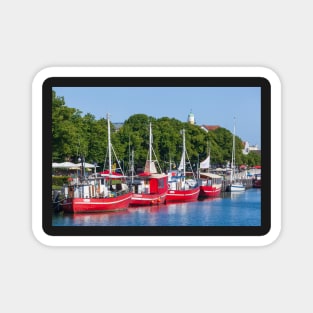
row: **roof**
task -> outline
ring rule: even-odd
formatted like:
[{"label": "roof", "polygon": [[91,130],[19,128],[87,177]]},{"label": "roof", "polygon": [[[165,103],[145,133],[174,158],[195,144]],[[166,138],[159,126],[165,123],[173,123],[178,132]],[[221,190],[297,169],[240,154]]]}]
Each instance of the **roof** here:
[{"label": "roof", "polygon": [[166,177],[168,176],[163,173],[159,174],[160,173],[156,173],[142,172],[144,173],[140,173],[138,176],[139,178],[143,178],[147,177],[151,178],[155,178],[159,179],[160,178]]},{"label": "roof", "polygon": [[222,178],[222,176],[216,174],[210,173],[200,173],[200,177],[204,178],[208,177],[206,178]]},{"label": "roof", "polygon": [[203,129],[204,128],[208,131],[212,131],[217,129],[221,127],[218,125],[202,125]]},{"label": "roof", "polygon": [[157,174],[153,173],[152,175],[151,173],[151,178],[155,178],[159,179],[160,178],[166,177],[168,176],[162,173],[163,174]]}]

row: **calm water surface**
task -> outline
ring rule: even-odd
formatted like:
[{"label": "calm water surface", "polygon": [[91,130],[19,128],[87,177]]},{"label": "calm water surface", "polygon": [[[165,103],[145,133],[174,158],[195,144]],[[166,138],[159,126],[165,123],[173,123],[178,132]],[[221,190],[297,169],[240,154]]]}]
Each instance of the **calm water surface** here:
[{"label": "calm water surface", "polygon": [[82,214],[55,214],[53,217],[53,226],[261,226],[261,189],[249,189],[244,192],[236,193],[223,193],[219,198],[211,198],[194,202],[142,207],[132,207],[120,212],[114,212]]}]

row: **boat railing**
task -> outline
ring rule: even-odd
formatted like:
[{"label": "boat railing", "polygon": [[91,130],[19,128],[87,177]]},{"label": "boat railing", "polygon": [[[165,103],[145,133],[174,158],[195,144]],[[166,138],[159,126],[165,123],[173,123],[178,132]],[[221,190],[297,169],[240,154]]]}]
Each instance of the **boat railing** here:
[{"label": "boat railing", "polygon": [[116,191],[110,191],[109,194],[108,198],[109,197],[115,197],[123,195],[128,193],[130,191],[128,190],[120,190]]}]

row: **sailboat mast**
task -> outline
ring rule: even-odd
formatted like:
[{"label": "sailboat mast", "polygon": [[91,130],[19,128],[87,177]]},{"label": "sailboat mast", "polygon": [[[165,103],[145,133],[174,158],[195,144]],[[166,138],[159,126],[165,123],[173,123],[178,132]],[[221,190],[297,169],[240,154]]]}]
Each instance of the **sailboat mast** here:
[{"label": "sailboat mast", "polygon": [[185,178],[186,174],[186,163],[185,165],[186,161],[185,163],[186,159],[186,153],[185,138],[185,129],[182,130],[183,134],[183,173]]},{"label": "sailboat mast", "polygon": [[233,140],[233,166],[235,166],[235,133],[236,121],[234,117],[234,125]]},{"label": "sailboat mast", "polygon": [[[129,159],[128,162],[129,160],[129,165],[131,165],[131,155],[130,142],[130,135],[129,138],[129,148],[128,153]],[[128,169],[131,170],[131,168]]]},{"label": "sailboat mast", "polygon": [[149,130],[149,170],[150,174],[152,170],[151,166],[152,160],[152,134],[151,123],[150,121]]},{"label": "sailboat mast", "polygon": [[107,116],[108,130],[108,144],[109,160],[109,175],[113,174],[112,173],[111,157],[111,143],[110,124],[109,115],[107,112]]},{"label": "sailboat mast", "polygon": [[131,181],[133,184],[134,172],[134,149],[132,149],[131,160]]},{"label": "sailboat mast", "polygon": [[233,178],[233,173],[235,166],[235,120],[236,120],[234,116],[233,136],[233,140],[232,155],[231,170],[231,182]]},{"label": "sailboat mast", "polygon": [[170,162],[169,166],[170,164],[170,170],[169,168],[170,173],[172,171],[172,167],[171,156],[169,158],[169,164]]}]

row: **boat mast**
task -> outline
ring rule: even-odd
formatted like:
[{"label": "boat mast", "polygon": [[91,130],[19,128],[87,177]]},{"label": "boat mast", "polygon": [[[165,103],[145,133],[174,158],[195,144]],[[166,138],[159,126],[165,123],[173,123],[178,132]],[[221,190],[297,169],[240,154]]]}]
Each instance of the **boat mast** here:
[{"label": "boat mast", "polygon": [[185,160],[186,154],[185,139],[185,129],[182,130],[183,138],[183,175],[185,178],[186,174],[186,163],[185,165],[186,158]]},{"label": "boat mast", "polygon": [[134,149],[132,149],[131,160],[131,183],[133,183],[134,173]]},{"label": "boat mast", "polygon": [[172,164],[171,159],[171,155],[169,155],[169,161],[170,165],[169,163],[170,167],[169,171],[171,172],[172,170]]},{"label": "boat mast", "polygon": [[112,173],[111,158],[111,143],[110,132],[110,128],[109,113],[107,113],[107,117],[108,129],[108,148],[109,152],[108,150],[109,154],[109,175],[113,174]]},{"label": "boat mast", "polygon": [[233,136],[233,142],[232,155],[231,170],[231,183],[233,178],[233,173],[235,166],[235,122],[236,120],[234,116]]},{"label": "boat mast", "polygon": [[151,166],[152,158],[152,134],[151,123],[150,121],[149,128],[149,170],[150,174],[152,170]]},{"label": "boat mast", "polygon": [[[128,168],[128,172],[130,170],[131,172],[131,167],[130,169],[131,163],[131,155],[130,140],[130,135],[129,137],[129,147],[128,154],[129,158],[128,163],[130,166]],[[132,172],[131,173],[132,175]]]}]

